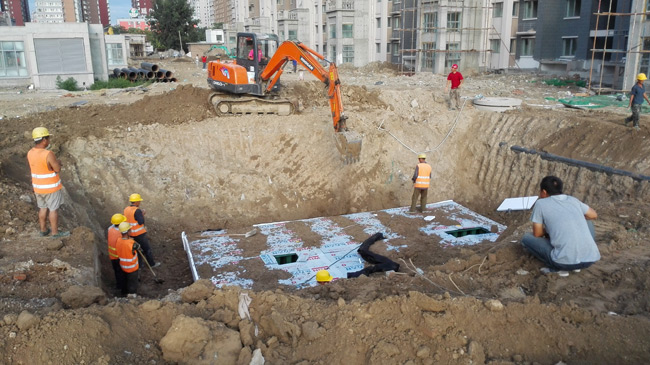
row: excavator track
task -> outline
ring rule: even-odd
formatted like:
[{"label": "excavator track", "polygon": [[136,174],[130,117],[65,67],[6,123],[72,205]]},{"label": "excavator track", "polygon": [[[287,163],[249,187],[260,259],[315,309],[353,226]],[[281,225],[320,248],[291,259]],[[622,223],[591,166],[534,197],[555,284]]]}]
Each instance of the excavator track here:
[{"label": "excavator track", "polygon": [[295,107],[291,102],[285,99],[267,99],[247,96],[245,97],[234,97],[230,94],[220,93],[214,93],[209,96],[209,101],[213,106],[216,113],[221,116],[232,115],[276,115],[285,116],[293,114]]}]

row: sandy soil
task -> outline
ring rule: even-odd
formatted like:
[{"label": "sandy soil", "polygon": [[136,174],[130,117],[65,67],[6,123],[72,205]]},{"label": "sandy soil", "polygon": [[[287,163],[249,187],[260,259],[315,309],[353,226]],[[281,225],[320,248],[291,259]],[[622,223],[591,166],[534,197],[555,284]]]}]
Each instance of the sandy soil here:
[{"label": "sandy soil", "polygon": [[[364,136],[361,158],[357,164],[344,165],[337,153],[323,86],[306,75],[302,82],[296,74],[285,73],[283,94],[300,105],[300,113],[288,117],[256,116],[217,118],[209,105],[204,73],[190,62],[166,61],[160,66],[174,71],[180,82],[130,90],[67,93],[4,89],[0,93],[0,114],[4,133],[0,136],[0,315],[0,362],[18,364],[249,363],[256,350],[271,364],[343,363],[428,364],[448,363],[539,364],[649,363],[650,278],[648,183],[644,180],[572,166],[512,151],[514,145],[650,176],[648,128],[643,119],[640,133],[622,124],[627,110],[611,107],[595,111],[532,107],[580,89],[545,86],[538,75],[468,75],[462,95],[520,97],[530,106],[499,115],[476,111],[469,101],[461,112],[448,110],[443,96],[444,77],[435,75],[399,76],[383,65],[341,69],[345,105],[350,127]],[[193,284],[179,236],[181,231],[226,228],[232,233],[247,233],[251,224],[323,216],[329,216],[408,205],[411,193],[410,175],[420,151],[427,151],[434,170],[430,201],[452,199],[508,227],[496,243],[468,247],[434,248],[414,229],[407,250],[385,253],[405,261],[400,273],[337,281],[331,285],[300,290],[274,285],[275,273],[246,293],[252,298],[249,320],[238,315],[239,288],[216,289],[202,281]],[[495,209],[505,197],[535,195],[540,178],[553,173],[564,179],[567,191],[597,209],[596,233],[603,260],[587,270],[564,278],[539,274],[540,264],[519,247],[520,236],[531,229],[527,212],[496,213]],[[122,210],[131,191],[142,193],[155,256],[164,264],[156,271],[165,282],[158,285],[144,267],[138,299],[116,298],[105,250],[104,232],[111,215]],[[64,163],[63,178],[68,203],[61,209],[62,225],[73,234],[61,240],[38,237],[35,206],[25,159],[32,127],[46,125],[53,134],[53,149]]]}]

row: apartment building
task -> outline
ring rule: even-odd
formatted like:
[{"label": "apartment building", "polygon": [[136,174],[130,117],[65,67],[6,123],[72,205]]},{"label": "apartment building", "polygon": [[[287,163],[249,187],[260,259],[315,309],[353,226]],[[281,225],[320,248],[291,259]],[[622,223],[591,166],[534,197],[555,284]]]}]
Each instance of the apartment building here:
[{"label": "apartment building", "polygon": [[108,0],[37,0],[35,3],[34,22],[41,23],[86,22],[90,24],[101,24],[107,27],[110,23],[110,13]]},{"label": "apartment building", "polygon": [[28,0],[0,0],[0,18],[4,19],[4,21],[7,25],[20,26],[24,26],[26,22],[30,22],[30,15],[29,4]]},{"label": "apartment building", "polygon": [[517,67],[516,54],[516,43],[519,15],[519,1],[508,0],[500,1],[491,1],[490,17],[492,27],[488,30],[489,54],[489,59],[487,68],[493,70],[502,70]]},{"label": "apartment building", "polygon": [[198,27],[211,27],[215,22],[215,1],[211,0],[189,0],[189,4],[194,10],[194,16],[198,21]]}]

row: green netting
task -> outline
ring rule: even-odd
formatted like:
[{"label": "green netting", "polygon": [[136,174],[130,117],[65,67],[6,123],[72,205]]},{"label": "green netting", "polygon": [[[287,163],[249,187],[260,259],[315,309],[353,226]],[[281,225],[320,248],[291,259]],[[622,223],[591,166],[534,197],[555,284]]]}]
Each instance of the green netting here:
[{"label": "green netting", "polygon": [[561,86],[574,85],[580,87],[585,87],[586,85],[586,81],[581,80],[561,79],[557,79],[553,78],[555,79],[548,79],[543,81],[545,84],[555,86]]},{"label": "green netting", "polygon": [[[586,97],[579,97],[575,96],[571,98],[560,99],[556,99],[548,97],[544,100],[557,101],[568,106],[583,107],[581,108],[593,109],[605,107],[615,107],[628,108],[629,102],[628,95],[618,94],[616,95],[597,95]],[[650,106],[645,103],[642,107],[641,113],[650,113]]]}]

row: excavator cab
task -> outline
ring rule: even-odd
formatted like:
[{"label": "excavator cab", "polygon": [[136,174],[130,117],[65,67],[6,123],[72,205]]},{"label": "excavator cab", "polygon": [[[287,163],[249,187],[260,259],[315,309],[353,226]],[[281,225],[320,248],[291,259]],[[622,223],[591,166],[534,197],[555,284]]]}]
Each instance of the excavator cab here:
[{"label": "excavator cab", "polygon": [[[261,85],[261,80],[259,76],[275,53],[278,47],[278,37],[272,34],[254,33],[238,33],[237,46],[237,54],[236,61],[238,65],[245,67],[249,77],[249,82]],[[260,89],[259,93],[253,93],[258,95],[262,95],[262,90]]]}]

